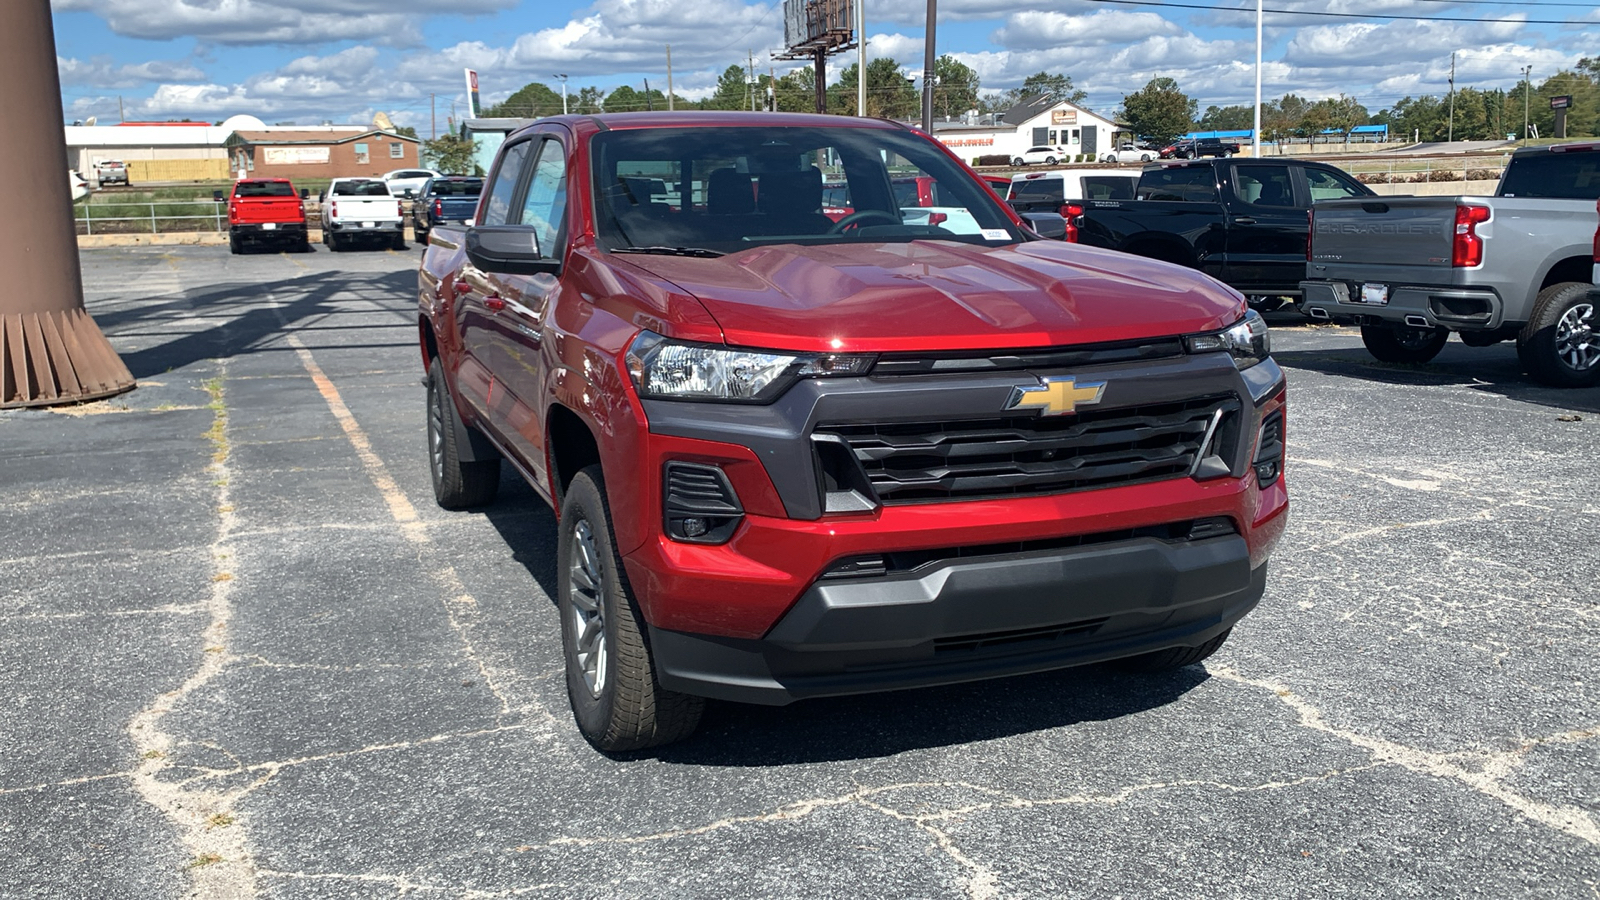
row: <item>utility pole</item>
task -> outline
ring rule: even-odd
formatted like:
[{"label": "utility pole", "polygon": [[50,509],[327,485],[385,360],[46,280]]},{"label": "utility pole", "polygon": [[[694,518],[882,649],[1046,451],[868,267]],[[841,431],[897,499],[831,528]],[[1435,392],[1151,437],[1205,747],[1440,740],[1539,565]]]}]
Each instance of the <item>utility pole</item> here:
[{"label": "utility pole", "polygon": [[1523,77],[1524,91],[1524,120],[1523,127],[1520,137],[1525,142],[1528,137],[1529,109],[1529,89],[1531,82],[1531,64],[1522,67],[1521,72]]},{"label": "utility pole", "polygon": [[769,111],[777,111],[776,106],[776,83],[775,66],[769,65],[769,81],[767,91],[767,107]]},{"label": "utility pole", "polygon": [[126,123],[123,98],[120,94],[118,98],[119,108],[119,122]]},{"label": "utility pole", "polygon": [[1449,117],[1449,122],[1447,136],[1447,141],[1453,142],[1454,89],[1456,54],[1453,50],[1451,58],[1451,72],[1449,80],[1450,90]]},{"label": "utility pole", "polygon": [[933,102],[933,91],[936,37],[936,10],[937,0],[927,0],[926,13],[925,46],[925,59],[922,107],[922,128],[927,134],[932,134]]},{"label": "utility pole", "polygon": [[668,110],[672,111],[674,108],[673,92],[674,94],[671,56],[670,43],[666,47],[666,58],[668,89],[667,96]]},{"label": "utility pole", "polygon": [[[864,10],[865,0],[854,0],[858,52],[857,116],[867,116],[867,104],[866,81],[867,59],[866,53],[867,39],[865,32],[865,17]],[[818,79],[820,85],[823,73],[820,54],[819,56]]]},{"label": "utility pole", "polygon": [[756,79],[753,66],[753,50],[747,51],[748,55],[748,71],[749,77],[747,85],[747,91],[750,101],[750,109],[752,112],[756,111],[756,99],[755,95]]},{"label": "utility pole", "polygon": [[431,130],[432,139],[437,141],[437,106],[435,93],[430,93],[430,108]]},{"label": "utility pole", "polygon": [[560,79],[562,84],[563,115],[568,114],[567,84],[568,78],[568,74],[555,74],[551,76]]},{"label": "utility pole", "polygon": [[650,96],[650,90],[647,78],[643,79],[644,89],[644,94],[647,105],[647,111],[653,111],[653,100]]},{"label": "utility pole", "polygon": [[1253,156],[1259,159],[1261,155],[1262,99],[1263,7],[1262,0],[1257,0],[1256,35],[1256,49],[1255,94],[1253,132]]}]

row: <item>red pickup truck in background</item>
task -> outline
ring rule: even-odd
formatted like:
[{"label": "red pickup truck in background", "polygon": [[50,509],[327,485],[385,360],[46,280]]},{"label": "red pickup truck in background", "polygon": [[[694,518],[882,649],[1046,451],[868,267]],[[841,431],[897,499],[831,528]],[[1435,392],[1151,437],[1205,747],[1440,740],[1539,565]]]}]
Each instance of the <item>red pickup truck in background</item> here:
[{"label": "red pickup truck in background", "polygon": [[[296,192],[288,179],[263,179],[237,180],[226,200],[228,206],[230,251],[235,254],[241,254],[247,244],[287,245],[301,252],[311,252],[303,201],[308,198],[308,191]],[[220,190],[212,195],[220,203],[225,199]]]},{"label": "red pickup truck in background", "polygon": [[[473,225],[435,227],[419,273],[419,335],[427,388],[427,441],[436,500],[447,509],[492,503],[504,460],[558,511],[557,596],[570,701],[581,733],[606,753],[680,740],[696,727],[705,697],[759,703],[985,679],[1114,659],[1143,670],[1185,666],[1210,656],[1264,593],[1269,555],[1286,526],[1284,375],[1269,354],[1267,328],[1237,292],[1187,268],[1041,238],[938,142],[885,120],[790,114],[658,112],[545,118],[512,134],[500,150]],[[961,213],[935,226],[896,196],[907,176]],[[835,221],[822,211],[825,182],[847,182],[851,212]]]}]

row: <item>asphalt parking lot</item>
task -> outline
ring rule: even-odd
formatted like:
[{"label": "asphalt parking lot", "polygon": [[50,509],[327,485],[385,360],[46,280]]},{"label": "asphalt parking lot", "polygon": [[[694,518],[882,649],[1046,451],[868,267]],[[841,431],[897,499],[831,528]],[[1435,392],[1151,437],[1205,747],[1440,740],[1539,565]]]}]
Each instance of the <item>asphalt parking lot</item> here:
[{"label": "asphalt parking lot", "polygon": [[246,255],[200,247],[84,251],[87,306],[142,384],[133,394],[70,410],[0,412],[0,818],[0,896],[33,898],[724,897],[1600,897],[1600,440],[1600,393],[1545,390],[1520,375],[1508,344],[1480,351],[1452,342],[1434,365],[1401,368],[1371,362],[1354,331],[1279,322],[1274,349],[1290,376],[1291,529],[1275,556],[1266,600],[1205,666],[1139,678],[1100,667],[950,688],[764,708],[715,704],[694,739],[636,759],[612,760],[592,751],[571,724],[560,667],[550,512],[508,471],[499,504],[483,513],[447,513],[433,505],[426,467],[414,311],[416,251]]}]

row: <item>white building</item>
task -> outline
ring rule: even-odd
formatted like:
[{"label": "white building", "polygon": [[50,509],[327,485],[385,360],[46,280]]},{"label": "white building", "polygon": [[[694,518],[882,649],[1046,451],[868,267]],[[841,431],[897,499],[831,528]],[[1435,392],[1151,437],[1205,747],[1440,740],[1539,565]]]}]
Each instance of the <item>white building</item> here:
[{"label": "white building", "polygon": [[256,117],[240,115],[214,126],[203,122],[163,123],[136,123],[107,126],[69,126],[65,128],[68,167],[79,174],[92,186],[98,186],[96,164],[103,160],[120,160],[126,164],[130,184],[191,181],[225,181],[231,177],[226,141],[236,131],[272,131],[360,133],[371,129],[365,126],[267,126]]},{"label": "white building", "polygon": [[1114,148],[1114,134],[1128,129],[1118,127],[1113,121],[1075,104],[1039,97],[1013,107],[995,118],[992,125],[975,122],[933,122],[933,135],[959,156],[969,161],[979,156],[1001,154],[1014,159],[1031,146],[1049,146],[1062,148],[1065,155],[1063,161],[1086,153],[1091,160]]}]

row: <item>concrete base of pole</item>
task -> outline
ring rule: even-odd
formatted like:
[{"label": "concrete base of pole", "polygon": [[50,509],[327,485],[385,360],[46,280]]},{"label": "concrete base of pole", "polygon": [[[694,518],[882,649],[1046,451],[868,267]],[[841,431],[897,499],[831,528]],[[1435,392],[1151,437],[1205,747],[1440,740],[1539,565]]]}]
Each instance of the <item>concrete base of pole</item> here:
[{"label": "concrete base of pole", "polygon": [[41,406],[94,400],[122,393],[137,386],[132,375],[89,315],[81,307],[65,310],[0,314],[0,409]]}]

